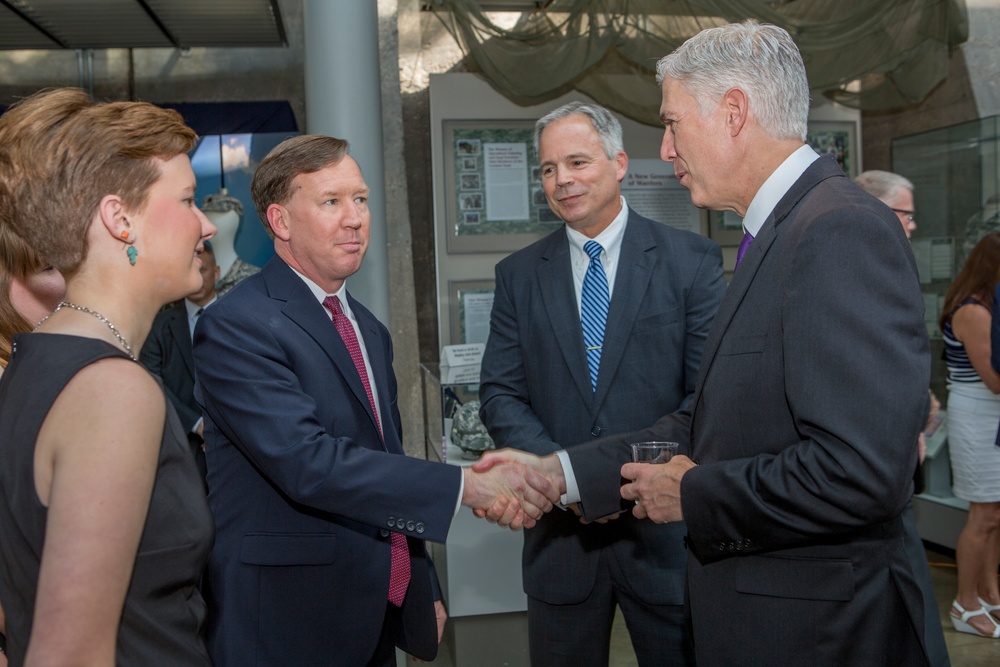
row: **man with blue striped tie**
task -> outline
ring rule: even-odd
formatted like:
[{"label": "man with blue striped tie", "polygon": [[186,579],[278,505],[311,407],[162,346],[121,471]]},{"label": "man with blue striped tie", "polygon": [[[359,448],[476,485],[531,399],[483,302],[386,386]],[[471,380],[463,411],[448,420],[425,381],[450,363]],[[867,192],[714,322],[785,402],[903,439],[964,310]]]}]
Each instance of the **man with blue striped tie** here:
[{"label": "man with blue striped tie", "polygon": [[[645,219],[627,206],[619,188],[628,166],[620,124],[610,112],[594,104],[574,102],[550,112],[536,123],[535,141],[546,199],[565,225],[547,237],[505,259],[497,266],[495,299],[481,377],[482,417],[498,447],[516,447],[542,456],[600,436],[649,427],[659,416],[686,404],[692,394],[706,334],[724,289],[720,248],[706,238]],[[664,527],[638,521],[629,512],[612,522],[583,524],[572,511],[548,513],[524,537],[523,582],[528,598],[529,640],[532,665],[606,667],[616,605],[625,617],[639,665],[693,665],[692,650],[683,630],[684,524]]]}]

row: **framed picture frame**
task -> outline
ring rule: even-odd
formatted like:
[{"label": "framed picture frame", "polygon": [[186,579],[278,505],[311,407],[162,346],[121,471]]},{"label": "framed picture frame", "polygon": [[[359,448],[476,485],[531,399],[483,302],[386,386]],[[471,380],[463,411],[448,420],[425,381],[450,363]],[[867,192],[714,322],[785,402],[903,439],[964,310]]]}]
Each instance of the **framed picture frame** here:
[{"label": "framed picture frame", "polygon": [[853,178],[860,173],[860,164],[857,145],[857,124],[853,121],[820,121],[809,123],[806,143],[812,147],[821,155],[832,155],[845,172],[848,178]]},{"label": "framed picture frame", "polygon": [[479,279],[475,280],[448,280],[448,301],[450,344],[485,343],[489,330],[489,318],[491,313],[495,283],[494,279]]},{"label": "framed picture frame", "polygon": [[442,120],[444,167],[444,216],[446,247],[449,254],[474,253],[503,253],[517,250],[557,229],[563,223],[550,210],[541,187],[538,163],[533,144],[534,120],[520,119],[501,120]]},{"label": "framed picture frame", "polygon": [[742,226],[742,218],[732,212],[714,211],[708,212],[710,222],[709,226],[710,230],[709,237],[721,246],[738,246],[742,239],[744,234]]}]

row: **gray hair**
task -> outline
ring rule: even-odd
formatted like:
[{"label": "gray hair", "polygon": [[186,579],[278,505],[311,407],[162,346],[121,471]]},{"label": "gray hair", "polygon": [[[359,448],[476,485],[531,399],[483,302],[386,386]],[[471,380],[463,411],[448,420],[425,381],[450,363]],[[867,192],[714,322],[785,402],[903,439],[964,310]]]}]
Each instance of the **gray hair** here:
[{"label": "gray hair", "polygon": [[583,115],[589,118],[599,136],[607,158],[612,159],[620,152],[624,152],[621,124],[613,114],[605,108],[595,104],[576,101],[566,104],[548,113],[536,122],[534,134],[534,148],[537,156],[542,132],[549,124],[572,115]]},{"label": "gray hair", "polygon": [[914,184],[908,179],[895,173],[881,170],[866,170],[853,179],[853,182],[868,193],[884,202],[894,197],[901,189],[914,190]]},{"label": "gray hair", "polygon": [[703,112],[730,89],[737,88],[746,93],[761,130],[774,139],[806,139],[810,95],[807,77],[801,54],[788,32],[780,27],[749,20],[744,22],[703,30],[657,63],[657,82],[661,87],[667,78],[681,81],[697,100]]}]

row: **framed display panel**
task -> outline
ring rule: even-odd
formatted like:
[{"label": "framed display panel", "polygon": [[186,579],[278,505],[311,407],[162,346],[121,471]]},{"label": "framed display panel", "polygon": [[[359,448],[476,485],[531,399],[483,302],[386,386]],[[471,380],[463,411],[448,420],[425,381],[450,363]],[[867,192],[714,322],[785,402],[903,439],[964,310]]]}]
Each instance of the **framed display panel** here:
[{"label": "framed display panel", "polygon": [[710,238],[721,246],[734,246],[739,245],[743,237],[744,232],[742,225],[742,218],[735,213],[727,211],[708,211],[708,215],[710,220]]},{"label": "framed display panel", "polygon": [[489,331],[489,319],[492,307],[495,284],[494,279],[484,279],[480,280],[449,280],[449,313],[451,340],[452,344],[467,343],[486,343]]},{"label": "framed display panel", "polygon": [[542,187],[537,158],[533,145],[534,120],[510,119],[493,121],[471,120],[442,120],[445,191],[445,222],[448,253],[494,253],[515,251],[544,236],[560,226],[561,220],[549,209]]},{"label": "framed display panel", "polygon": [[855,121],[820,121],[809,123],[806,142],[821,155],[832,155],[845,172],[848,178],[853,178],[860,173],[857,144],[857,127]]}]

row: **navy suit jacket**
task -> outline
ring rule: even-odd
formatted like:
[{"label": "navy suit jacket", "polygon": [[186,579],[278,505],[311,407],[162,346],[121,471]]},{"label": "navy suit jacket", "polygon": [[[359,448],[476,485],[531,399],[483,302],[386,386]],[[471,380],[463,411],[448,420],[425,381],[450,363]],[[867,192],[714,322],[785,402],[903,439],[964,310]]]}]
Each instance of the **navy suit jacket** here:
[{"label": "navy suit jacket", "polygon": [[568,451],[581,490],[585,514],[592,518],[619,508],[619,468],[627,458],[626,442],[633,439],[676,439],[700,465],[687,471],[681,483],[681,501],[688,532],[688,586],[697,662],[702,667],[742,664],[792,666],[925,664],[923,601],[906,556],[900,513],[911,497],[916,440],[925,420],[930,360],[922,297],[915,262],[900,224],[884,205],[852,184],[833,161],[821,157],[810,166],[775,207],[737,269],[720,306],[706,344],[695,395],[689,409],[669,415],[641,433],[594,442]]},{"label": "navy suit jacket", "polygon": [[217,667],[263,665],[364,665],[374,652],[386,614],[390,564],[389,529],[408,536],[412,576],[394,643],[413,655],[432,660],[438,648],[431,566],[423,540],[445,541],[457,503],[461,469],[404,456],[389,332],[369,311],[348,295],[368,353],[382,416],[383,443],[368,399],[352,359],[325,310],[302,280],[277,256],[259,273],[244,280],[203,314],[195,335],[195,360],[199,368],[197,396],[204,409],[210,503],[218,533],[206,577],[209,649]]},{"label": "navy suit jacket", "polygon": [[[592,389],[572,273],[568,239],[564,227],[502,261],[496,267],[496,287],[490,334],[483,360],[480,389],[482,417],[498,447],[512,446],[542,455],[604,435],[637,431],[688,402],[693,391],[707,332],[725,288],[720,248],[709,239],[651,221],[630,210],[622,241],[606,329],[596,392]],[[583,525],[574,513],[553,510],[534,528],[524,533],[523,576],[526,594],[551,604],[580,603],[594,587],[602,548],[610,546],[628,573],[637,595],[650,604],[682,604],[684,593],[684,525],[661,528],[627,514],[606,524]]]}]

